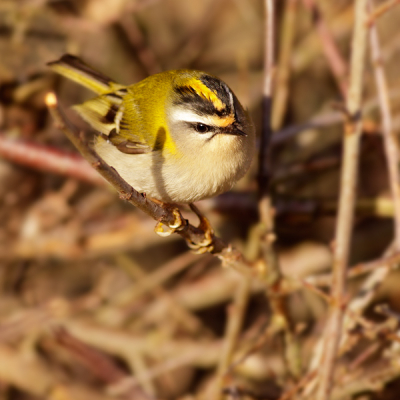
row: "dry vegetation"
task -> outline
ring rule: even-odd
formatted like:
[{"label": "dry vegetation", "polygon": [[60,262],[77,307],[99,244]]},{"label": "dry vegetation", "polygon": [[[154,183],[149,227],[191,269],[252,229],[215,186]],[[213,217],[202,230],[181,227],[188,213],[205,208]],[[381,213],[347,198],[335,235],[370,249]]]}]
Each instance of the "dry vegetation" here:
[{"label": "dry vegetation", "polygon": [[[400,5],[398,0],[264,0],[0,0],[0,400],[206,399],[217,400],[399,400],[400,385],[400,277],[396,268],[400,261],[400,198],[397,135],[400,127],[399,35]],[[213,254],[193,254],[179,235],[162,238],[153,233],[154,221],[141,210],[158,218],[164,210],[139,203],[140,210],[122,199],[79,154],[52,119],[45,105],[45,94],[54,90],[67,119],[79,130],[88,128],[69,107],[88,98],[89,92],[49,72],[45,64],[70,51],[121,83],[132,83],[158,71],[183,67],[204,70],[224,79],[250,111],[258,131],[261,164],[256,158],[250,171],[232,192],[198,203],[217,233]],[[195,215],[186,207],[181,212],[193,224],[182,237],[201,240]]]}]

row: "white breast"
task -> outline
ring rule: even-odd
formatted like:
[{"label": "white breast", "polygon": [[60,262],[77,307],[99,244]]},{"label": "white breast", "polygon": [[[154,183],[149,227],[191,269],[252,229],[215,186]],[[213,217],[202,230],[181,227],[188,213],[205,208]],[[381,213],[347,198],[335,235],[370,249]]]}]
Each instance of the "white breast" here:
[{"label": "white breast", "polygon": [[116,169],[123,179],[139,192],[144,193],[149,197],[169,203],[190,203],[198,200],[216,195],[230,189],[235,182],[247,171],[251,161],[251,155],[240,151],[234,155],[223,152],[217,157],[213,154],[193,154],[189,157],[182,157],[174,158],[172,163],[169,154],[167,158],[159,151],[136,155],[122,153],[110,143],[100,138],[95,145],[95,149],[98,153],[108,164]]}]

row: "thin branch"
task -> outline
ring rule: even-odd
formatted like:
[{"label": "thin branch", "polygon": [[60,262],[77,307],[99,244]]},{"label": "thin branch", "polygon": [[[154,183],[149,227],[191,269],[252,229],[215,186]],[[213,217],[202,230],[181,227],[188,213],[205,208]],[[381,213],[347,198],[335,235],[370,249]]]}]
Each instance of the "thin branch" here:
[{"label": "thin branch", "polygon": [[264,227],[265,233],[264,254],[270,283],[278,281],[280,275],[276,257],[273,247],[273,242],[275,241],[274,228],[274,213],[269,192],[270,180],[271,179],[269,150],[272,133],[271,120],[272,102],[273,78],[275,66],[274,55],[275,27],[275,0],[265,0],[265,13],[266,27],[264,65],[263,96],[263,121],[259,157],[259,171],[258,175],[259,193],[259,210],[260,220]]},{"label": "thin branch", "polygon": [[[269,160],[268,155],[272,133],[271,120],[272,102],[273,80],[275,65],[274,56],[275,26],[275,14],[274,0],[265,0],[265,19],[266,23],[265,34],[264,72],[263,85],[263,101],[262,106],[263,116],[259,158],[259,185],[260,203],[265,202],[265,198],[269,196],[269,185],[270,173],[268,164]],[[262,222],[270,220],[270,214],[265,215],[263,211],[264,207],[260,206],[260,218]]]},{"label": "thin branch", "polygon": [[294,387],[290,389],[284,393],[282,395],[278,400],[290,400],[295,399],[295,395],[310,381],[315,378],[317,374],[317,370],[315,370],[308,373],[301,378]]},{"label": "thin branch", "polygon": [[[148,291],[166,302],[170,304],[170,312],[172,319],[175,319],[180,326],[189,332],[194,332],[204,327],[200,319],[189,311],[180,303],[176,301],[170,290],[165,289],[159,281],[157,281],[153,287],[148,288]],[[120,292],[120,297],[114,304],[120,305],[123,304],[131,304],[133,299],[137,299],[138,296],[131,296],[130,292],[134,292],[136,287],[141,287],[151,279],[151,275],[159,273],[163,269],[157,269],[155,272],[147,274],[142,266],[138,264],[128,256],[120,254],[116,258],[116,262],[132,275],[137,283],[132,288],[131,286]],[[193,253],[187,252],[166,264],[163,268],[172,266],[175,261],[181,264],[188,256],[195,257]],[[185,266],[189,265],[186,261]]]},{"label": "thin branch", "polygon": [[[332,400],[340,400],[352,398],[361,393],[376,392],[381,392],[389,382],[395,381],[400,376],[400,370],[397,363],[390,363],[381,367],[367,369],[361,374],[341,385],[336,385],[332,396]],[[398,359],[398,352],[393,353],[387,358]],[[398,348],[397,342],[395,345],[396,349]]]},{"label": "thin branch", "polygon": [[[101,392],[98,388],[90,387],[66,378],[66,374],[62,377],[55,368],[50,367],[49,363],[44,362],[37,352],[32,350],[29,355],[14,348],[16,346],[8,346],[0,344],[0,355],[1,359],[0,368],[0,378],[2,382],[28,394],[35,398],[55,398],[62,396],[76,400],[108,400],[110,397]],[[142,396],[139,400],[143,400]]]},{"label": "thin branch", "polygon": [[[398,152],[396,140],[393,136],[392,123],[390,109],[390,105],[387,93],[387,85],[382,65],[376,27],[372,25],[370,35],[371,51],[374,63],[375,73],[377,84],[379,102],[381,107],[383,131],[385,144],[385,149],[388,165],[393,200],[393,204],[395,217],[395,240],[385,251],[383,258],[394,259],[399,247],[399,240],[398,209],[399,205],[398,192]],[[346,313],[344,323],[344,335],[341,340],[340,349],[341,352],[346,351],[351,345],[350,336],[350,332],[355,325],[354,315],[361,315],[365,309],[371,302],[381,284],[392,268],[396,260],[392,262],[382,263],[368,277],[361,287],[359,291],[349,304]]]},{"label": "thin branch", "polygon": [[[271,139],[271,146],[278,146],[289,140],[302,131],[311,128],[322,128],[342,123],[344,119],[343,112],[339,111],[330,111],[326,112],[323,112],[313,117],[307,122],[289,126],[275,132]],[[375,96],[374,97],[366,101],[362,109],[363,115],[370,115],[378,106],[378,102]],[[389,99],[394,101],[399,99],[400,95],[398,88],[392,88],[389,92]]]},{"label": "thin branch", "polygon": [[[382,61],[382,57],[376,24],[372,22],[369,33],[369,37],[370,41],[372,62],[374,69],[377,91],[382,119],[382,129],[385,153],[388,167],[390,189],[393,200],[394,214],[394,223],[396,250],[400,252],[400,188],[399,159],[398,144],[393,131],[393,126],[391,112],[391,107],[388,92],[388,86]],[[370,0],[370,10],[373,1]]]},{"label": "thin branch", "polygon": [[[140,284],[130,287],[125,291],[120,292],[116,299],[123,298],[125,303],[136,301],[139,297],[157,289],[157,287],[162,287],[164,283],[176,274],[180,273],[195,261],[199,259],[198,256],[189,251],[180,255],[151,272],[141,277]],[[121,263],[121,258],[125,260],[125,256],[120,255],[118,258]]]},{"label": "thin branch", "polygon": [[334,253],[333,258],[333,282],[331,294],[333,300],[323,338],[324,352],[319,373],[319,385],[316,400],[329,400],[331,395],[334,368],[342,327],[344,312],[343,305],[345,293],[346,272],[350,250],[356,189],[359,152],[359,145],[362,127],[361,110],[361,99],[366,47],[366,28],[365,21],[367,13],[367,0],[357,0],[355,4],[355,23],[353,35],[351,60],[350,81],[346,107],[349,115],[345,125],[343,157],[343,165],[341,173],[341,182],[338,217],[336,229]]},{"label": "thin branch", "polygon": [[297,354],[297,349],[288,319],[286,297],[280,294],[283,277],[280,268],[279,261],[274,246],[275,239],[274,226],[274,219],[275,215],[270,194],[270,180],[271,176],[269,155],[271,138],[273,132],[271,124],[272,98],[275,69],[274,47],[275,37],[275,0],[265,0],[265,19],[266,23],[265,34],[264,74],[263,87],[263,120],[259,158],[259,172],[258,176],[259,192],[259,201],[258,206],[262,232],[261,249],[264,260],[264,269],[260,271],[261,278],[267,283],[267,292],[272,314],[270,328],[275,332],[283,333],[285,345],[285,359],[291,374],[295,377],[299,372],[299,366]]},{"label": "thin branch", "polygon": [[332,298],[322,290],[312,284],[306,280],[304,280],[301,282],[304,287],[305,288],[309,290],[313,293],[318,296],[328,304],[330,304],[332,300]]},{"label": "thin branch", "polygon": [[106,182],[86,161],[77,155],[69,154],[53,148],[44,146],[31,142],[20,140],[11,139],[0,133],[0,156],[5,159],[18,164],[35,169],[62,175],[70,177],[99,186],[105,186]]},{"label": "thin branch", "polygon": [[[387,257],[381,257],[375,260],[367,262],[357,264],[349,268],[347,274],[347,278],[353,278],[358,277],[363,274],[374,271],[382,267],[390,266],[392,268],[397,265],[400,261],[400,252],[397,252]],[[314,286],[330,286],[332,282],[332,276],[330,273],[307,277],[306,282]]]},{"label": "thin branch", "polygon": [[344,333],[340,345],[340,351],[341,353],[348,350],[350,345],[350,333],[357,323],[355,316],[360,316],[369,304],[370,304],[381,284],[393,267],[393,264],[397,262],[392,259],[394,252],[394,242],[384,252],[383,257],[392,261],[382,264],[371,273],[359,289],[357,294],[353,297],[347,308],[343,325],[344,329]]},{"label": "thin branch", "polygon": [[291,69],[291,58],[293,45],[294,41],[296,21],[296,13],[298,0],[287,0],[285,3],[285,9],[281,29],[278,67],[276,77],[276,87],[272,109],[271,123],[273,131],[281,128],[287,107],[287,103],[289,91],[289,81]]},{"label": "thin branch", "polygon": [[380,5],[372,11],[371,11],[366,24],[370,25],[374,24],[376,20],[377,19],[387,12],[392,8],[399,3],[400,3],[400,0],[387,0],[386,2]]},{"label": "thin branch", "polygon": [[320,38],[322,44],[322,48],[336,82],[343,96],[346,97],[347,87],[346,77],[348,68],[346,63],[340,53],[333,36],[331,33],[323,16],[314,0],[303,0],[305,7],[309,9],[312,14],[313,20]]},{"label": "thin branch", "polygon": [[264,277],[268,276],[268,284],[271,285],[279,281],[280,275],[279,267],[276,255],[273,246],[275,240],[274,227],[274,212],[269,191],[271,174],[270,169],[270,161],[269,152],[272,133],[271,121],[273,82],[275,67],[274,49],[275,35],[275,0],[265,0],[265,22],[266,20],[265,35],[264,74],[263,85],[263,116],[260,148],[259,157],[259,171],[258,178],[259,202],[258,206],[260,219],[264,229],[265,240],[261,244],[264,256],[266,267],[264,273]]},{"label": "thin branch", "polygon": [[109,356],[102,353],[96,349],[87,345],[87,344],[71,335],[66,329],[61,327],[54,330],[54,336],[58,344],[65,348],[70,353],[83,365],[95,375],[103,381],[109,384],[115,383],[129,376],[130,375],[117,365]]},{"label": "thin branch", "polygon": [[224,341],[219,362],[215,385],[215,392],[213,396],[216,400],[221,399],[224,385],[224,379],[228,371],[229,366],[232,361],[235,349],[238,343],[239,336],[245,316],[251,287],[251,279],[247,277],[240,281],[235,298],[235,300],[233,304],[229,306],[228,312],[229,312]]}]

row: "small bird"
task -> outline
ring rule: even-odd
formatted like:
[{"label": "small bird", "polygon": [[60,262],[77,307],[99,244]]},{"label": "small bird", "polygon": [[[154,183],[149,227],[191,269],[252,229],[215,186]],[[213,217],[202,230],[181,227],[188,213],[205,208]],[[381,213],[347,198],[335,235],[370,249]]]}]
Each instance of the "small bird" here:
[{"label": "small bird", "polygon": [[102,159],[116,170],[123,179],[139,192],[164,203],[190,203],[219,194],[230,189],[248,170],[255,150],[255,134],[252,122],[233,92],[222,80],[203,72],[183,69],[164,72],[153,75],[135,84],[127,86],[113,82],[110,78],[95,70],[77,57],[67,54],[59,60],[47,64],[55,71],[97,93],[96,97],[73,107],[97,132],[94,138],[94,149]]}]

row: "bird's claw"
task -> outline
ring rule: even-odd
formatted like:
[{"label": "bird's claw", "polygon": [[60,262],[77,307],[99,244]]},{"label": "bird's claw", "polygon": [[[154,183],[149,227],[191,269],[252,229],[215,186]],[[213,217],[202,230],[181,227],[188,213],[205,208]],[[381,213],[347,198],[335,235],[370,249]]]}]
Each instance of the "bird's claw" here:
[{"label": "bird's claw", "polygon": [[187,240],[188,247],[192,249],[195,253],[199,254],[203,254],[208,252],[212,252],[214,248],[214,231],[209,221],[200,211],[194,204],[189,204],[192,211],[196,214],[200,221],[199,227],[204,233],[204,239],[197,243],[193,243],[192,241]]},{"label": "bird's claw", "polygon": [[186,220],[183,219],[179,210],[175,208],[171,211],[174,216],[174,222],[168,225],[168,226],[160,222],[157,223],[154,229],[156,234],[160,236],[165,237],[169,236],[173,233],[182,229],[186,224]]},{"label": "bird's claw", "polygon": [[[199,217],[200,223],[198,227],[200,230],[204,232],[204,238],[200,241],[196,243],[189,240],[187,240],[188,247],[198,254],[203,254],[208,252],[212,252],[214,248],[214,231],[209,221],[200,211],[194,204],[190,204],[190,207],[194,213]],[[174,216],[174,222],[166,226],[163,222],[158,222],[155,227],[155,233],[160,236],[165,237],[169,236],[173,233],[182,230],[186,226],[187,222],[182,216],[180,212],[177,208],[173,208],[172,212]]]}]

